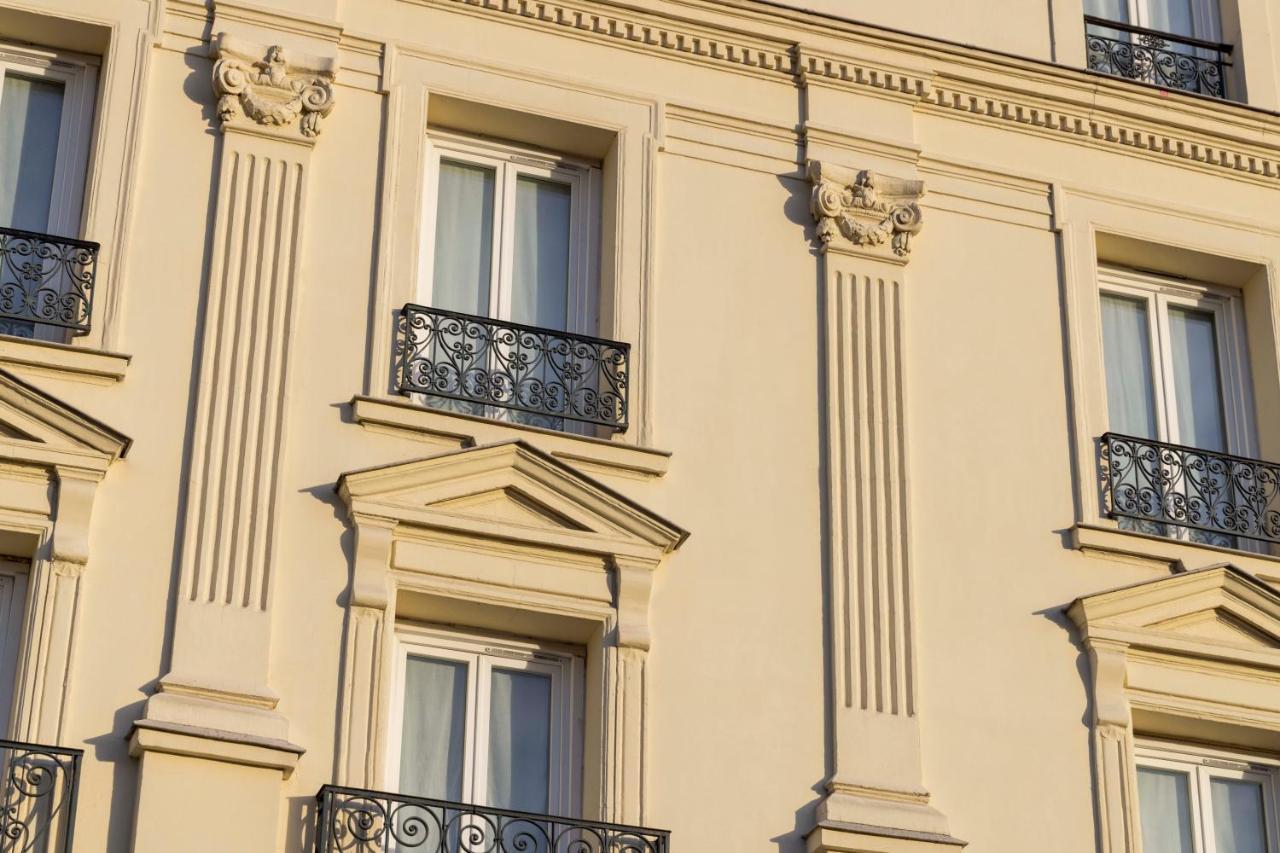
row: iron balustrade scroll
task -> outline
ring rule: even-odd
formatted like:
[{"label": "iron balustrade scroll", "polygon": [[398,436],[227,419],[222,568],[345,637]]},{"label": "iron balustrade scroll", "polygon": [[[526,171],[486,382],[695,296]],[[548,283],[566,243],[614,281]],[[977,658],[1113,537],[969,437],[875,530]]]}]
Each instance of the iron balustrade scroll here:
[{"label": "iron balustrade scroll", "polygon": [[0,228],[0,332],[30,337],[34,323],[67,329],[78,335],[89,332],[97,261],[100,245],[96,243],[7,228]]},{"label": "iron balustrade scroll", "polygon": [[1084,18],[1088,66],[1090,70],[1175,90],[1190,92],[1217,98],[1226,98],[1224,75],[1233,49],[1231,45],[1175,35],[1090,16]]},{"label": "iron balustrade scroll", "polygon": [[0,739],[0,777],[3,787],[0,793],[0,853],[26,853],[31,850],[46,853],[69,853],[72,849],[80,772],[83,750],[40,745]]},{"label": "iron balustrade scroll", "polygon": [[670,853],[670,833],[665,831],[594,821],[544,815],[354,788],[326,785],[318,793],[316,853],[514,853]]},{"label": "iron balustrade scroll", "polygon": [[1110,516],[1216,534],[1280,543],[1280,465],[1272,463],[1143,438],[1108,433],[1099,438],[1105,503]]},{"label": "iron balustrade scroll", "polygon": [[423,306],[408,304],[401,310],[396,347],[397,368],[401,393],[420,393],[483,406],[493,406],[553,419],[565,419],[626,431],[628,419],[629,344]]}]

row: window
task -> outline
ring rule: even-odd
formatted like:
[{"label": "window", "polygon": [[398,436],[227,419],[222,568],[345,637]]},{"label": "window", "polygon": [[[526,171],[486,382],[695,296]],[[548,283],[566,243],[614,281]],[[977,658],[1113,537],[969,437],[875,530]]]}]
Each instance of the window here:
[{"label": "window", "polygon": [[27,562],[0,557],[0,736],[7,736],[12,710],[19,649],[24,613],[29,566]]},{"label": "window", "polygon": [[1274,761],[1228,755],[1190,748],[1176,749],[1150,745],[1136,748],[1138,795],[1143,853],[1278,853],[1276,782],[1279,765]]},{"label": "window", "polygon": [[574,816],[578,811],[582,748],[583,658],[572,651],[528,642],[477,637],[434,630],[403,628],[399,639],[397,691],[392,731],[400,733],[387,766],[398,793],[536,813]]},{"label": "window", "polygon": [[[1100,270],[1101,308],[1109,429],[1115,433],[1184,445],[1203,450],[1249,456],[1254,452],[1253,421],[1240,294],[1232,290],[1112,268]],[[1234,538],[1214,533],[1174,531],[1177,536],[1234,547]],[[1163,527],[1148,522],[1135,523],[1143,531],[1164,535]]]},{"label": "window", "polygon": [[[593,335],[598,331],[598,299],[600,172],[599,166],[546,152],[433,132],[430,138],[420,275],[420,298],[425,306],[550,330]],[[559,429],[564,427],[560,419],[429,397],[430,405]],[[503,353],[492,343],[490,370],[497,372]]]},{"label": "window", "polygon": [[[81,210],[92,123],[97,68],[90,59],[60,55],[54,52],[0,43],[0,226],[71,238],[80,237]],[[31,337],[36,334],[32,322],[0,319],[0,333]],[[51,339],[62,340],[62,332],[50,331]]]}]

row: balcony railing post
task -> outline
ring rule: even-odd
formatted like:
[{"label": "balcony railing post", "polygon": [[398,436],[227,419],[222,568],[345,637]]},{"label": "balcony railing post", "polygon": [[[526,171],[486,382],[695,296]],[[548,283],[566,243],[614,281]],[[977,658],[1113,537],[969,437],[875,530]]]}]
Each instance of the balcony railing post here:
[{"label": "balcony railing post", "polygon": [[455,402],[466,411],[479,413],[489,406],[526,414],[535,425],[566,420],[598,425],[617,431],[626,431],[628,418],[629,345],[581,334],[523,325],[496,319],[410,304],[403,307],[397,329],[395,370],[401,392],[422,394]]},{"label": "balcony railing post", "polygon": [[91,242],[8,228],[0,228],[0,330],[25,336],[25,326],[41,325],[67,329],[78,335],[87,333],[90,328],[99,244]]},{"label": "balcony railing post", "polygon": [[1225,69],[1233,49],[1231,45],[1171,34],[1090,16],[1084,16],[1087,63],[1090,70],[1171,89],[1225,99]]}]

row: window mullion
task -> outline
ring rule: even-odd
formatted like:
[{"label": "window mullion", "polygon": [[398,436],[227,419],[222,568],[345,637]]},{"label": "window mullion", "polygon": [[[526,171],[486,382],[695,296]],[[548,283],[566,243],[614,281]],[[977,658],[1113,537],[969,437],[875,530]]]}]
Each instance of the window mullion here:
[{"label": "window mullion", "polygon": [[499,188],[501,201],[497,215],[496,231],[499,235],[500,255],[499,263],[494,266],[497,272],[493,294],[493,316],[509,321],[511,317],[515,232],[515,196],[517,172],[514,164],[508,161],[501,166],[502,181]]},{"label": "window mullion", "polygon": [[1213,832],[1212,801],[1210,783],[1210,775],[1204,766],[1196,766],[1192,773],[1195,784],[1191,788],[1191,811],[1193,823],[1193,842],[1196,846],[1196,853],[1216,853],[1216,843]]}]

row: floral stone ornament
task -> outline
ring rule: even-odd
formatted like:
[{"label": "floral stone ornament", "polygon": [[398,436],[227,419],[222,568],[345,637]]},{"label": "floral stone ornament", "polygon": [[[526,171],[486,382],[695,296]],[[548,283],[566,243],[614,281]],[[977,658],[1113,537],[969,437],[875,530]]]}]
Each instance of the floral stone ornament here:
[{"label": "floral stone ornament", "polygon": [[811,210],[817,224],[817,235],[825,247],[840,235],[858,247],[889,247],[896,256],[907,257],[910,251],[910,239],[922,229],[922,214],[917,202],[924,193],[923,181],[888,177],[866,170],[855,172],[831,167],[817,161],[809,161],[807,172],[812,185]]},{"label": "floral stone ornament", "polygon": [[278,45],[259,51],[235,39],[223,35],[218,38],[213,76],[214,91],[218,98],[217,110],[223,125],[245,118],[259,125],[282,128],[297,124],[302,137],[313,138],[318,135],[320,119],[328,115],[334,107],[333,77],[336,63],[332,59],[298,56]]}]

